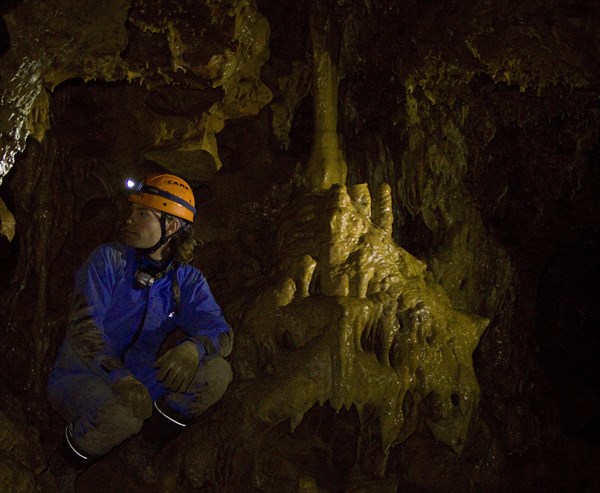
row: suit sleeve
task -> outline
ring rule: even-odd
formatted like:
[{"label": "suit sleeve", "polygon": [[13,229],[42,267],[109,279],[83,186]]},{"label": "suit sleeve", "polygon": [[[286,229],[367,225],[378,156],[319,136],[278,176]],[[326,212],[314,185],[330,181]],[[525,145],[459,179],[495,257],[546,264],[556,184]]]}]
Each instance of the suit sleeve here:
[{"label": "suit sleeve", "polygon": [[202,274],[196,271],[195,275],[190,276],[189,280],[182,288],[182,302],[180,319],[181,325],[191,341],[195,342],[201,359],[206,356],[217,355],[226,357],[231,353],[233,341],[233,333],[232,329],[225,319],[219,306],[216,302],[210,290],[208,283]]},{"label": "suit sleeve", "polygon": [[76,275],[74,294],[67,330],[67,339],[73,350],[90,370],[111,384],[130,373],[124,366],[123,362],[112,346],[104,330],[103,320],[111,300],[112,288],[115,282],[115,269],[118,252],[105,247],[99,247],[91,255]]}]

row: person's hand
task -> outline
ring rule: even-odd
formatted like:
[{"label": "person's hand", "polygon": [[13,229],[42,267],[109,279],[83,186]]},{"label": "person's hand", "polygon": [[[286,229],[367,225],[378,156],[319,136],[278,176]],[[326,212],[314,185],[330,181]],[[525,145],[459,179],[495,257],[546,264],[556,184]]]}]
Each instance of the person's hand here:
[{"label": "person's hand", "polygon": [[190,341],[186,341],[168,351],[156,361],[154,366],[158,369],[157,379],[167,388],[176,392],[185,392],[189,386],[198,367],[199,363],[199,357],[196,345]]},{"label": "person's hand", "polygon": [[133,411],[134,416],[144,420],[149,418],[152,414],[152,399],[146,387],[138,380],[132,376],[125,376],[114,383],[112,389],[118,400],[123,406],[130,407]]}]

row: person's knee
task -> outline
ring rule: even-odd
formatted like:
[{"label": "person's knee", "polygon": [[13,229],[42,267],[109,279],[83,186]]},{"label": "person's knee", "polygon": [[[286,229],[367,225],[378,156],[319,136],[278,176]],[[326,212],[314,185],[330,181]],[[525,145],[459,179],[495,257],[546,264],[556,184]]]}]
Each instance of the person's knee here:
[{"label": "person's knee", "polygon": [[108,412],[111,416],[110,420],[117,421],[124,437],[123,440],[139,433],[144,423],[144,419],[139,416],[133,405],[125,405],[119,402],[117,405],[109,406]]},{"label": "person's knee", "polygon": [[218,396],[218,400],[222,397],[233,379],[233,372],[231,366],[228,361],[220,357],[216,357],[206,362],[204,369],[204,379],[209,388],[211,388],[213,395]]},{"label": "person's knee", "polygon": [[80,444],[84,449],[96,456],[101,456],[107,453],[114,447],[140,432],[143,426],[144,420],[136,416],[131,407],[127,406],[123,406],[113,401],[108,401],[99,411],[94,421],[94,426],[88,428],[87,432],[82,438]]},{"label": "person's knee", "polygon": [[162,400],[165,405],[169,408],[171,412],[185,420],[195,420],[200,416],[210,407],[218,402],[222,398],[233,379],[233,372],[230,364],[224,359],[220,357],[214,357],[202,362],[189,389],[184,393],[168,393]]}]

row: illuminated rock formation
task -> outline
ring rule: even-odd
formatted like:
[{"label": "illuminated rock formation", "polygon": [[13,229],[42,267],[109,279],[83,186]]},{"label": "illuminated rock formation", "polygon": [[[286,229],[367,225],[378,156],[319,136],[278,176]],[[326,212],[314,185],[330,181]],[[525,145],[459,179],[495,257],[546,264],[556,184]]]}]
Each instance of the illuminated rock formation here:
[{"label": "illuminated rock formation", "polygon": [[15,233],[15,220],[14,215],[7,209],[6,205],[2,199],[0,199],[0,235],[6,237],[11,242],[13,238]]},{"label": "illuminated rock formation", "polygon": [[[155,91],[151,100],[135,105],[135,96],[123,105],[133,110],[129,116],[148,132],[142,138],[144,157],[193,180],[206,179],[221,167],[216,138],[226,120],[255,115],[272,99],[272,94],[259,78],[260,69],[269,57],[269,24],[251,2],[239,0],[173,6],[166,2],[112,0],[101,5],[94,1],[64,2],[57,1],[20,6],[5,16],[12,43],[2,60],[0,86],[0,105],[2,113],[0,120],[0,181],[13,165],[16,153],[24,150],[27,137],[31,135],[40,142],[48,126],[48,91],[52,92],[63,82],[76,78],[88,81],[127,81]],[[165,87],[174,86],[183,100],[176,104],[165,95]],[[130,41],[125,28],[126,22],[137,32]],[[53,22],[53,30],[46,29],[48,22]]]},{"label": "illuminated rock formation", "polygon": [[331,20],[324,4],[317,1],[312,4],[310,19],[310,30],[312,46],[312,85],[314,101],[314,130],[312,150],[304,178],[305,185],[310,189],[314,190],[327,189],[336,184],[345,184],[346,180],[347,166],[341,151],[339,143],[337,125],[338,113],[337,109],[338,97],[339,74],[328,47]]},{"label": "illuminated rock formation", "polygon": [[364,449],[356,464],[379,476],[384,474],[388,450],[411,435],[420,423],[426,423],[438,440],[461,453],[479,398],[479,387],[473,369],[472,354],[487,323],[484,319],[456,311],[440,286],[434,283],[424,264],[395,244],[390,235],[389,187],[382,185],[374,199],[371,210],[368,189],[360,185],[354,187],[334,186],[330,190],[300,196],[285,209],[280,217],[277,238],[278,268],[269,285],[249,302],[237,332],[233,364],[238,381],[224,399],[223,413],[235,417],[216,432],[220,441],[209,446],[205,440],[191,445],[184,460],[198,487],[209,478],[198,473],[217,466],[203,463],[207,456],[201,451],[218,447],[224,451],[220,456],[238,447],[246,448],[251,456],[260,446],[256,438],[288,420],[292,431],[298,426],[306,412],[316,404],[332,406],[335,410],[355,408],[365,427],[363,434]]},{"label": "illuminated rock formation", "polygon": [[[194,12],[195,8],[168,19],[159,13],[162,7],[153,2],[138,2],[136,11],[131,14],[131,20],[142,33],[162,33],[168,40],[172,75],[164,81],[169,85],[175,83],[178,77],[189,78],[190,96],[199,97],[203,88],[221,96],[200,114],[186,114],[175,117],[162,115],[160,119],[160,129],[155,133],[153,142],[143,153],[145,158],[155,162],[193,181],[210,179],[222,165],[218,150],[216,135],[223,130],[226,120],[256,115],[272,98],[272,93],[259,78],[260,69],[269,58],[269,23],[251,3],[243,1],[218,3],[207,2],[201,9],[206,17],[205,22],[220,26],[232,24],[231,39],[218,51],[211,54],[209,48],[198,49],[200,23],[196,26],[189,24],[189,15],[202,15]],[[172,111],[163,99],[161,106],[168,112]],[[135,77],[145,78],[143,71]]]}]

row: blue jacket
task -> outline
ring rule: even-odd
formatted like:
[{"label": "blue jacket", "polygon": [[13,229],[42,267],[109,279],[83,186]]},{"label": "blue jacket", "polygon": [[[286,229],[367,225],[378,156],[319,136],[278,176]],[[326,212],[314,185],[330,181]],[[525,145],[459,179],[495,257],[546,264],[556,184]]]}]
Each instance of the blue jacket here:
[{"label": "blue jacket", "polygon": [[155,399],[165,390],[157,381],[154,363],[165,339],[175,328],[181,328],[197,346],[200,358],[217,354],[224,357],[230,353],[233,335],[210,291],[207,281],[200,271],[188,264],[177,264],[154,282],[150,287],[136,287],[135,278],[139,267],[150,267],[151,259],[138,255],[135,249],[116,243],[100,245],[76,274],[73,302],[66,337],[59,350],[50,379],[56,383],[63,377],[92,372],[111,384],[126,375],[132,375],[146,385]]}]

